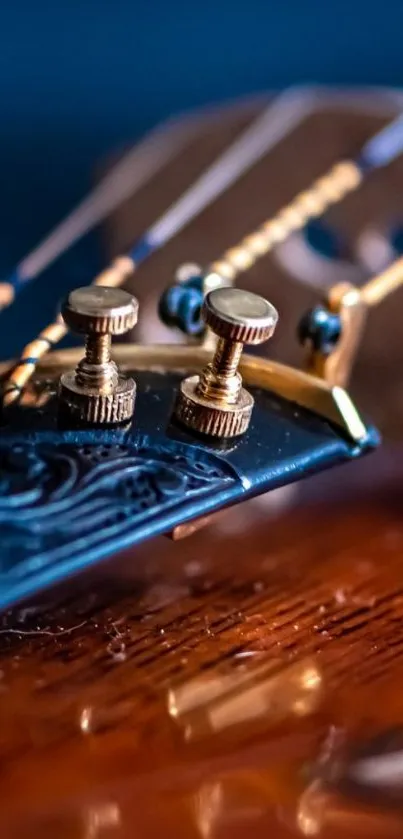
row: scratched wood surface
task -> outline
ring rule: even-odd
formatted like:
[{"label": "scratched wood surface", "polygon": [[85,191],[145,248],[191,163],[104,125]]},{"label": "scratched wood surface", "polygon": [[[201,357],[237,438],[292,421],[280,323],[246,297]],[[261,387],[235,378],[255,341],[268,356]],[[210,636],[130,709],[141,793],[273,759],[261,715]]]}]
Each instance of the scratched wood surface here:
[{"label": "scratched wood surface", "polygon": [[[163,537],[109,562],[63,587],[0,618],[0,783],[1,837],[8,839],[153,839],[165,836],[181,839],[235,839],[253,836],[395,837],[402,836],[401,787],[363,790],[346,781],[348,768],[364,748],[375,754],[400,748],[403,717],[403,588],[402,447],[395,444],[364,460],[304,483],[297,492],[283,492],[235,510],[195,536],[176,545]],[[155,330],[150,292],[167,283],[179,259],[208,261],[320,173],[350,143],[354,148],[380,120],[322,114],[300,130],[300,137],[288,142],[144,268],[136,283],[145,315],[143,334]],[[372,316],[354,381],[354,391],[390,436],[401,437],[400,375],[402,351],[399,307],[394,302]],[[244,123],[245,118],[221,126],[206,141],[195,143],[176,169],[171,168],[140,197],[135,214],[129,201],[108,230],[111,251],[126,245]],[[266,293],[280,309],[284,324],[273,343],[273,353],[288,362],[299,359],[293,336],[296,317],[316,296],[286,276],[273,256],[250,273],[247,284]],[[399,206],[403,168],[399,163],[332,214],[332,220],[357,230],[375,217],[385,224]],[[199,705],[182,717],[180,697],[193,695],[197,684]],[[306,676],[314,671],[318,690],[305,705]],[[217,695],[224,711],[217,718]]]},{"label": "scratched wood surface", "polygon": [[[315,479],[315,488],[323,500],[280,511],[252,504],[247,516],[231,513],[217,525],[178,545],[162,538],[106,564],[94,576],[75,581],[40,604],[30,604],[2,618],[0,641],[0,796],[3,835],[14,837],[248,836],[265,835],[268,827],[275,836],[310,835],[299,811],[307,782],[303,767],[316,762],[333,732],[349,747],[402,724],[403,521],[401,517],[403,452],[385,450],[384,454],[334,473],[334,482],[354,483],[352,496],[336,502],[328,480]],[[168,697],[202,675],[208,694],[210,681],[239,661],[252,678],[255,665],[271,660],[282,683],[282,712],[248,713],[233,726],[215,733],[202,725],[203,735],[189,740],[180,720],[169,713]],[[327,810],[322,836],[381,835],[398,835],[403,825],[395,811],[363,813],[353,798],[344,796]],[[323,692],[318,707],[301,719],[293,711],[293,667],[314,662],[322,679]],[[189,727],[199,725],[203,705]]]}]

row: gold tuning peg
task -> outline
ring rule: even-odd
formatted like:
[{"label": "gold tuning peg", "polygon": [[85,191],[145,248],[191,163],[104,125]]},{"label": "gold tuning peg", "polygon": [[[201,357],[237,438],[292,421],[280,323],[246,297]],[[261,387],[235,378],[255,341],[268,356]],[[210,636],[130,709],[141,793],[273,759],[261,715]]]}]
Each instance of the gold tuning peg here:
[{"label": "gold tuning peg", "polygon": [[264,298],[248,291],[230,287],[222,287],[211,291],[205,298],[202,315],[206,323],[219,339],[213,359],[204,369],[200,376],[193,376],[182,381],[179,392],[175,409],[176,418],[183,424],[194,431],[215,437],[228,438],[243,434],[248,428],[254,403],[253,397],[242,385],[242,380],[238,368],[244,345],[254,345],[262,343],[272,336],[278,319],[278,314],[275,308]]},{"label": "gold tuning peg", "polygon": [[72,331],[86,335],[85,355],[75,370],[62,375],[59,384],[59,397],[61,406],[73,419],[87,423],[102,424],[119,423],[129,420],[134,412],[136,388],[134,380],[123,376],[111,358],[111,336],[123,334],[133,328],[137,321],[138,311],[138,302],[130,293],[118,288],[90,286],[77,289],[70,293],[62,308],[62,315],[65,322]]}]

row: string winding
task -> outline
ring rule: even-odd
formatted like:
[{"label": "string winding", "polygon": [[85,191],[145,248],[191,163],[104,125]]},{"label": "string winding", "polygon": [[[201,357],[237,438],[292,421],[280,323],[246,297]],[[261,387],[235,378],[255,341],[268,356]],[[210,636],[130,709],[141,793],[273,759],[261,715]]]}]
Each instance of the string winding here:
[{"label": "string winding", "polygon": [[[298,123],[301,117],[295,106],[295,91],[286,92],[206,171],[198,180],[149,230],[127,255],[119,257],[93,281],[97,285],[121,286],[146,258],[168,241],[202,210],[207,206],[267,151],[280,141],[290,129],[290,122]],[[403,151],[403,116],[400,116],[366,143],[356,159],[341,161],[309,188],[301,193],[288,205],[254,232],[243,239],[240,244],[226,251],[222,258],[212,263],[211,269],[232,282],[239,273],[248,269],[262,256],[312,219],[321,215],[330,207],[358,188],[368,173],[389,163]],[[19,361],[8,377],[3,392],[3,401],[6,406],[16,401],[45,353],[62,339],[68,330],[59,314],[54,322],[45,328],[38,337],[24,348]],[[262,143],[262,123],[268,126],[268,139]],[[238,158],[240,150],[244,159],[240,167]]]}]

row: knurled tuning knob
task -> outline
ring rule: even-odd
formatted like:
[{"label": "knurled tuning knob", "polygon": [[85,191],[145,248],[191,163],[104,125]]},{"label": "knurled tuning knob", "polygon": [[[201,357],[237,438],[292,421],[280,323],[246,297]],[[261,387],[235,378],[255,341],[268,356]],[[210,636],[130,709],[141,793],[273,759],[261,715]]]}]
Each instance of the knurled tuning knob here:
[{"label": "knurled tuning knob", "polygon": [[59,384],[59,396],[61,409],[76,421],[94,424],[108,424],[119,423],[129,420],[134,412],[136,386],[133,379],[124,377],[111,357],[111,336],[123,334],[134,327],[137,321],[138,311],[138,302],[130,293],[118,288],[90,286],[77,289],[71,292],[62,307],[62,315],[68,327],[74,332],[86,335],[85,354],[75,370],[62,375]]},{"label": "knurled tuning knob", "polygon": [[183,424],[194,431],[215,437],[226,438],[234,437],[244,433],[248,428],[254,403],[253,397],[242,385],[242,378],[238,371],[239,364],[244,344],[255,345],[268,340],[274,332],[278,318],[277,310],[264,298],[246,290],[223,286],[212,291],[206,296],[203,306],[202,315],[206,323],[219,338],[213,359],[204,369],[200,376],[193,376],[182,381],[179,390],[175,410],[176,418]]}]

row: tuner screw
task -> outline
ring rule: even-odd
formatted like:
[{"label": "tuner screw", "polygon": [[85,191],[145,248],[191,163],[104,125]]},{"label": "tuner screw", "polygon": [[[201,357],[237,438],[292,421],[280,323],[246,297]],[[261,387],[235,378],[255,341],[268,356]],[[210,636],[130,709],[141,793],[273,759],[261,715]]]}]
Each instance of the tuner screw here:
[{"label": "tuner screw", "polygon": [[133,379],[124,377],[111,359],[111,336],[127,333],[136,324],[138,313],[138,302],[132,295],[121,289],[99,286],[90,286],[77,289],[71,292],[62,307],[62,317],[69,328],[74,332],[86,335],[85,354],[75,370],[62,375],[59,384],[60,407],[72,418],[79,422],[95,424],[106,424],[119,423],[129,420],[134,412],[136,386]]},{"label": "tuner screw", "polygon": [[202,315],[206,323],[219,339],[212,361],[205,367],[200,376],[193,376],[182,381],[180,386],[175,409],[176,418],[183,424],[194,431],[215,437],[226,438],[234,437],[244,433],[248,428],[254,403],[252,395],[242,387],[242,379],[238,367],[244,345],[257,345],[269,339],[274,332],[278,318],[277,310],[264,298],[245,290],[229,287],[222,287],[212,291],[206,296],[203,306]]}]

